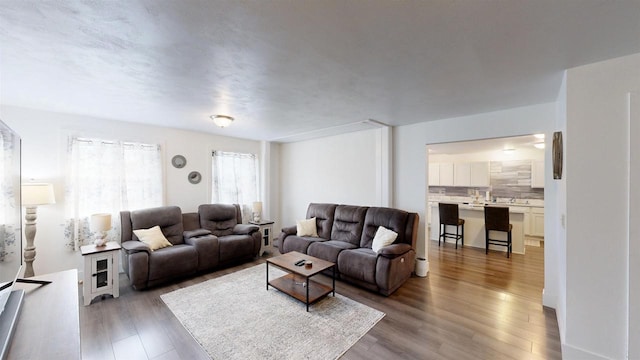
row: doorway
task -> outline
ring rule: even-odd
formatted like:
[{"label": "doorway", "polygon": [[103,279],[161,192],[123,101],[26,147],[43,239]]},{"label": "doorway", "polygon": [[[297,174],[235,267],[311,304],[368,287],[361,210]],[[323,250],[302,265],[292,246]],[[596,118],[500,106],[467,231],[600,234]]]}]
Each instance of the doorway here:
[{"label": "doorway", "polygon": [[[503,280],[513,278],[512,273],[517,277],[533,277],[539,280],[539,291],[536,297],[541,301],[544,284],[544,181],[545,141],[544,134],[444,143],[426,145],[426,152],[428,168],[426,191],[428,253],[431,257],[433,251],[438,252],[440,265],[432,265],[436,272],[449,266],[448,262],[455,262],[457,267],[466,266],[475,269],[470,272],[476,274],[495,272],[494,265],[502,271],[510,272],[502,275]],[[511,262],[502,260],[505,248],[491,247],[489,254],[485,256],[484,205],[510,207],[510,222],[513,226],[513,254],[515,258]],[[461,218],[465,218],[465,246],[455,251],[453,242],[438,247],[439,229],[438,202],[458,203]],[[479,281],[486,286],[486,277],[470,276],[467,281]],[[513,281],[501,284],[507,291],[515,286]],[[521,273],[522,261],[527,261],[529,272]],[[465,276],[463,271],[457,276]]]}]

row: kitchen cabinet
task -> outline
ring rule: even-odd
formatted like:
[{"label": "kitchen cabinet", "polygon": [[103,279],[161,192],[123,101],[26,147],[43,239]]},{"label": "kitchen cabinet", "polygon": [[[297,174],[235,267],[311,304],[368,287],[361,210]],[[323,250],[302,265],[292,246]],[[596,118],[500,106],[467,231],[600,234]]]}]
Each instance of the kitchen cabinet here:
[{"label": "kitchen cabinet", "polygon": [[445,163],[429,163],[428,168],[428,186],[446,186],[469,187],[486,187],[490,186],[490,171],[489,162],[467,162]]},{"label": "kitchen cabinet", "polygon": [[475,187],[486,187],[490,186],[490,171],[489,162],[471,162],[470,165],[470,186]]},{"label": "kitchen cabinet", "polygon": [[438,163],[429,163],[428,168],[429,175],[428,176],[428,185],[431,186],[439,186],[440,184],[440,164]]},{"label": "kitchen cabinet", "polygon": [[544,208],[532,207],[531,210],[530,217],[531,235],[536,236],[544,237]]},{"label": "kitchen cabinet", "polygon": [[440,163],[439,166],[439,185],[442,186],[454,186],[454,164],[452,163]]},{"label": "kitchen cabinet", "polygon": [[544,188],[544,161],[533,160],[531,164],[531,188]]},{"label": "kitchen cabinet", "polygon": [[471,163],[454,163],[454,186],[465,187],[469,187],[471,182]]}]

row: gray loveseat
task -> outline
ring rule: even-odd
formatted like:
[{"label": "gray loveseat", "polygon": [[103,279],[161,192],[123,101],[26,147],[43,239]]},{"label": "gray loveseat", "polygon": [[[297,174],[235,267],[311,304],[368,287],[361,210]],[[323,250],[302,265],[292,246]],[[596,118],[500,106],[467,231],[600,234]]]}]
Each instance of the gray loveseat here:
[{"label": "gray loveseat", "polygon": [[[199,206],[197,213],[182,213],[178,206],[169,206],[147,209],[121,212],[121,236],[123,267],[133,287],[138,290],[153,286],[173,279],[207,271],[230,264],[251,260],[257,256],[260,248],[261,235],[257,226],[242,224],[240,209],[238,205],[215,204],[205,204]],[[153,251],[136,237],[132,230],[151,228],[158,225],[163,234],[173,246],[163,248]]]},{"label": "gray loveseat", "polygon": [[[388,296],[398,289],[412,275],[416,255],[415,248],[419,218],[418,214],[390,208],[311,203],[307,209],[306,219],[315,217],[318,237],[296,236],[296,226],[283,228],[278,240],[279,252],[284,253],[295,251],[336,263],[337,267],[337,278],[344,280]],[[384,247],[377,253],[372,250],[372,241],[380,225],[399,234],[393,244]]]}]

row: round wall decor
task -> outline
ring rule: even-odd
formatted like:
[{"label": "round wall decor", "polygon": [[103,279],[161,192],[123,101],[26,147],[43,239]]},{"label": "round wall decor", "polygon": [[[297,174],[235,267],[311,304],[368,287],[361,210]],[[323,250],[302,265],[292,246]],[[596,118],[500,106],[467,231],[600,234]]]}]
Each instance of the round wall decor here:
[{"label": "round wall decor", "polygon": [[175,155],[172,159],[171,161],[172,165],[176,168],[182,168],[186,166],[187,161],[185,157],[181,155]]},{"label": "round wall decor", "polygon": [[199,184],[202,179],[202,178],[201,174],[197,171],[193,171],[188,174],[188,181],[193,184]]}]

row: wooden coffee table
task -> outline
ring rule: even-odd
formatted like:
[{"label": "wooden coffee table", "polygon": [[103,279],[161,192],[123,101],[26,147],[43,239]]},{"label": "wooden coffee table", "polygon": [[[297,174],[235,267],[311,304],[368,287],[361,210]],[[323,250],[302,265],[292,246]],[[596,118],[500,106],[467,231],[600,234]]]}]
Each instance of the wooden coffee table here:
[{"label": "wooden coffee table", "polygon": [[[325,296],[332,292],[335,298],[335,263],[293,251],[282,255],[270,258],[266,260],[266,289],[269,290],[269,285],[306,304],[306,310],[309,311],[309,305],[316,302]],[[329,268],[333,268],[332,287],[312,280],[310,278]],[[269,266],[270,264],[288,272],[286,275],[269,281]],[[312,262],[312,268],[307,268],[304,266],[296,266],[295,263],[303,259]]]}]

